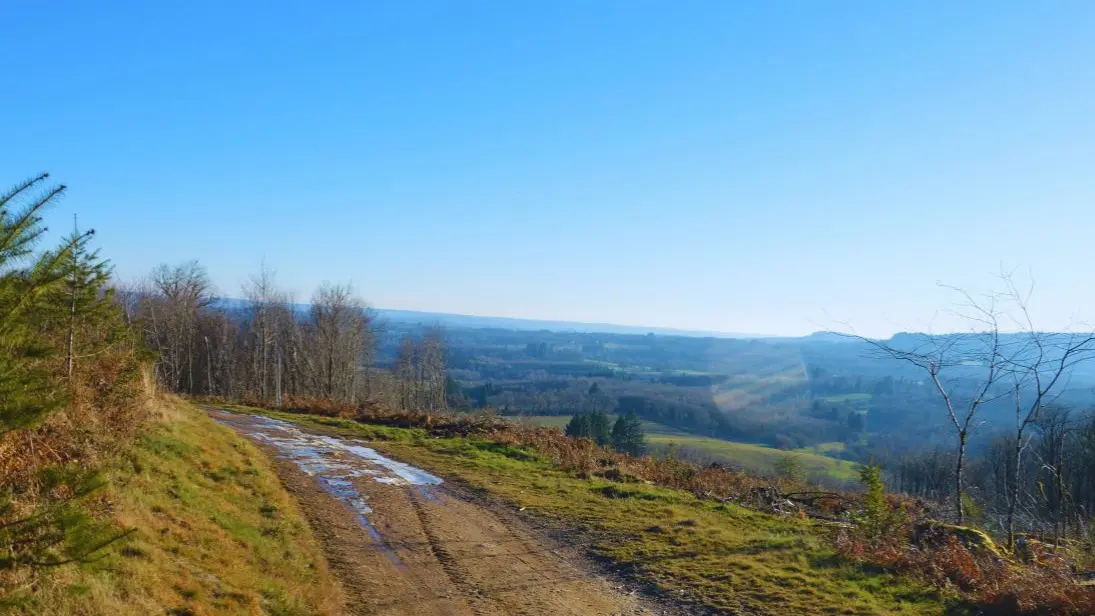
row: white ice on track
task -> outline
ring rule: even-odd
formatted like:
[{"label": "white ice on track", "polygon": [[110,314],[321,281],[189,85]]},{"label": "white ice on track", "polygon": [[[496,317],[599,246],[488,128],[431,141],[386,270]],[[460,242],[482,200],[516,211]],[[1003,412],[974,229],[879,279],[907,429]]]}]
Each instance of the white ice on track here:
[{"label": "white ice on track", "polygon": [[[443,480],[414,466],[387,458],[371,448],[333,437],[305,433],[288,422],[260,416],[249,416],[258,428],[266,427],[277,431],[279,436],[262,430],[255,432],[255,436],[269,443],[277,449],[293,458],[306,473],[313,476],[319,472],[329,476],[331,471],[343,471],[345,476],[332,478],[346,480],[352,477],[371,476],[377,482],[399,485],[439,485]],[[370,469],[334,461],[338,453],[346,453],[371,463],[380,468]]]}]

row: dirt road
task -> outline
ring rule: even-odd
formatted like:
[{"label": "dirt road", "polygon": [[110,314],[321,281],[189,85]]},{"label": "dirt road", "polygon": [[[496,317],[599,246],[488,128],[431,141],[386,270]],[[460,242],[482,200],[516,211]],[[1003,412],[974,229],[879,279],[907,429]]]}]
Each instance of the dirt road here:
[{"label": "dirt road", "polygon": [[300,502],[326,552],[331,567],[346,589],[349,614],[418,615],[565,615],[652,614],[635,599],[591,572],[587,564],[569,559],[552,549],[548,541],[512,517],[458,496],[441,479],[422,470],[382,456],[363,443],[309,432],[292,424],[259,416],[212,411],[211,416],[259,444],[274,460],[284,483]]}]

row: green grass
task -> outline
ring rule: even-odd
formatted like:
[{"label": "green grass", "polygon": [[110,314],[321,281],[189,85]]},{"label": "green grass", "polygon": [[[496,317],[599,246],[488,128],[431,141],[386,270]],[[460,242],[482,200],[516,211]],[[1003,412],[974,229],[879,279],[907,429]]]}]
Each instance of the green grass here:
[{"label": "green grass", "polygon": [[[591,542],[591,550],[631,576],[693,606],[698,610],[771,615],[830,614],[865,615],[923,615],[944,613],[946,606],[938,593],[892,576],[863,569],[840,559],[829,545],[827,530],[807,520],[762,514],[733,505],[697,500],[692,494],[641,483],[615,483],[595,477],[584,478],[563,470],[535,452],[478,439],[426,438],[408,431],[397,440],[373,442],[373,446],[387,454],[482,490],[510,505],[555,521],[560,526],[580,530]],[[348,436],[369,438],[376,433],[373,425],[332,425],[319,417],[289,416],[301,423]]]},{"label": "green grass", "polygon": [[664,448],[672,444],[686,451],[687,455],[704,457],[711,460],[733,465],[739,465],[750,471],[762,474],[773,474],[778,462],[788,456],[793,456],[810,479],[832,483],[852,483],[858,480],[858,465],[852,462],[833,458],[805,449],[786,451],[762,445],[735,442],[692,435],[654,435],[648,435],[648,441],[653,447]]},{"label": "green grass", "polygon": [[[809,478],[825,483],[845,484],[858,481],[858,465],[852,462],[829,457],[824,454],[838,452],[844,449],[843,443],[824,443],[811,448],[786,451],[762,445],[737,442],[691,434],[651,422],[643,422],[648,442],[656,453],[665,451],[671,443],[679,448],[685,456],[739,466],[759,474],[771,474],[775,472],[776,464],[787,455],[794,455]],[[535,425],[564,428],[571,416],[523,416],[511,418],[517,421],[527,421]]]},{"label": "green grass", "polygon": [[283,489],[269,461],[248,442],[187,404],[166,404],[161,418],[110,471],[111,484],[104,496],[112,501],[114,519],[120,526],[136,529],[130,540],[113,548],[103,559],[92,564],[55,570],[21,609],[25,614],[108,614],[120,616],[154,614],[270,614],[279,616],[341,613],[342,593],[328,572],[324,558],[295,502]]},{"label": "green grass", "polygon": [[842,442],[825,442],[809,447],[801,448],[795,451],[810,453],[827,454],[834,453],[840,453],[846,451],[846,445]]},{"label": "green grass", "polygon": [[[503,418],[519,423],[527,422],[537,426],[554,427],[563,430],[572,417],[571,415],[523,415],[519,416],[504,416]],[[675,435],[686,435],[687,433],[658,423],[647,421],[642,422],[646,434]],[[609,420],[613,422],[619,417],[615,414],[608,414]]]}]

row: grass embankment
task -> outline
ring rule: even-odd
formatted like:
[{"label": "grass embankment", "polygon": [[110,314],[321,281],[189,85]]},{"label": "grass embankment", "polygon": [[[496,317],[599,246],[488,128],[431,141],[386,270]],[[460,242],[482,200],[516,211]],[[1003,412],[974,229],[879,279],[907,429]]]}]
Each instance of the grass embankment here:
[{"label": "grass embankment", "polygon": [[[788,456],[793,456],[807,477],[812,480],[832,484],[843,484],[856,483],[858,479],[857,465],[852,462],[829,457],[825,453],[841,451],[844,446],[840,443],[827,443],[810,448],[787,451],[763,445],[737,442],[691,434],[650,422],[643,422],[648,441],[655,453],[666,451],[671,444],[677,446],[684,457],[741,467],[752,472],[764,475],[774,475],[779,463]],[[521,416],[513,419],[537,425],[564,428],[570,416]]]},{"label": "grass embankment", "polygon": [[697,613],[705,610],[773,615],[828,614],[942,614],[947,606],[937,593],[889,575],[869,572],[840,559],[830,545],[826,529],[808,520],[763,514],[734,505],[702,500],[685,491],[666,489],[639,482],[615,482],[594,476],[582,477],[564,470],[529,448],[515,448],[479,438],[427,438],[425,431],[361,424],[350,420],[235,407],[239,410],[260,413],[349,436],[374,440],[374,446],[395,457],[465,483],[513,505],[555,520],[564,527],[582,529],[594,552],[642,582],[648,583],[670,596],[694,603]]},{"label": "grass embankment", "polygon": [[292,615],[341,613],[341,592],[329,574],[320,550],[292,498],[284,491],[267,459],[254,446],[187,404],[162,404],[162,415],[127,455],[109,470],[110,485],[102,496],[110,500],[117,525],[136,530],[124,544],[114,546],[103,559],[83,566],[58,569],[46,579],[21,607],[25,614],[189,615],[252,614]]}]

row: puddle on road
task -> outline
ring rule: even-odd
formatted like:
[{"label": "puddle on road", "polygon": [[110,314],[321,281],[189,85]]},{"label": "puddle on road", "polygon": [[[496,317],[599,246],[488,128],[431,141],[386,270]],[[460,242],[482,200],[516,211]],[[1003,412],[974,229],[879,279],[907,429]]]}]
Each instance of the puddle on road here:
[{"label": "puddle on road", "polygon": [[303,472],[316,479],[324,490],[354,510],[359,523],[379,547],[384,550],[396,564],[401,564],[398,558],[384,543],[379,533],[366,516],[372,512],[365,497],[357,488],[353,479],[368,478],[380,483],[401,486],[412,486],[430,500],[440,500],[440,496],[429,488],[441,484],[441,479],[419,468],[387,458],[370,448],[334,437],[304,433],[291,423],[262,416],[220,411],[213,416],[216,421],[230,426],[257,440],[268,444],[275,449],[280,457],[291,459]]}]

